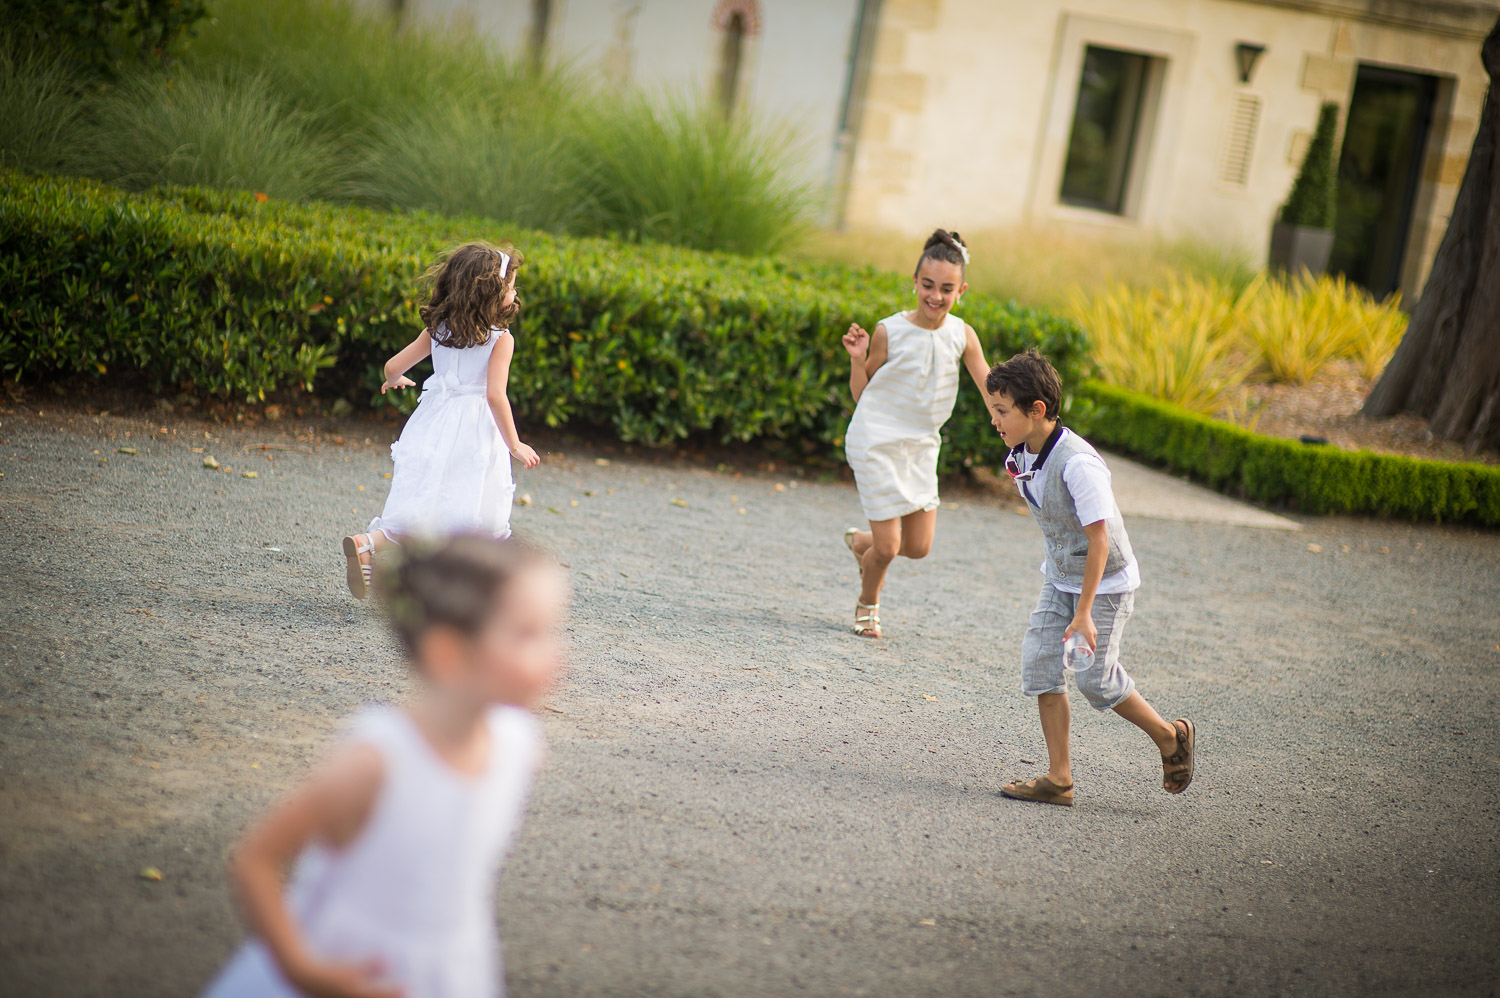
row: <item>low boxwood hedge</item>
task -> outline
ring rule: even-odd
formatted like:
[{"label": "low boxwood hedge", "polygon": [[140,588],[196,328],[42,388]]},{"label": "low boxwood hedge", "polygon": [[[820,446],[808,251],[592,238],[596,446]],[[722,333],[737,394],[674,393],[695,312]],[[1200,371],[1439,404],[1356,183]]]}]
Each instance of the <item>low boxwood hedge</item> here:
[{"label": "low boxwood hedge", "polygon": [[[872,322],[904,304],[908,278],[878,271],[495,229],[493,221],[276,202],[255,194],[166,188],[135,196],[88,181],[0,172],[0,375],[30,380],[73,374],[136,376],[153,389],[190,389],[254,402],[288,386],[367,397],[379,380],[378,365],[421,329],[414,302],[419,275],[441,250],[465,239],[510,237],[527,255],[511,398],[524,421],[607,427],[623,439],[658,445],[695,435],[721,440],[789,440],[806,452],[838,453],[850,408],[847,357],[838,340],[850,321]],[[961,307],[993,360],[1036,345],[1070,378],[1080,375],[1087,340],[1075,324],[1052,314],[969,294]],[[966,387],[945,434],[944,472],[975,461],[998,462],[1003,450],[976,391]]]},{"label": "low boxwood hedge", "polygon": [[1439,462],[1313,445],[1253,433],[1227,423],[1192,414],[1170,404],[1092,380],[1084,385],[1074,401],[1070,422],[1094,442],[1186,474],[1224,492],[1265,503],[1291,502],[1304,512],[1373,514],[1412,519],[1500,525],[1500,468],[1474,463]]}]

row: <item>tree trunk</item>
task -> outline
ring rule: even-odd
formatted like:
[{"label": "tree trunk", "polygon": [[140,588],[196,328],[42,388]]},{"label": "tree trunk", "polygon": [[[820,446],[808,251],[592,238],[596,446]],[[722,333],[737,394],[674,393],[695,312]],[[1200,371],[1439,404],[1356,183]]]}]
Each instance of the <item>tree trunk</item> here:
[{"label": "tree trunk", "polygon": [[1412,313],[1408,329],[1398,349],[1364,405],[1363,414],[1373,417],[1390,416],[1404,410],[1428,417],[1430,431],[1439,438],[1460,441],[1471,451],[1486,447],[1500,449],[1500,147],[1500,24],[1498,20],[1482,47],[1482,58],[1491,79],[1478,130],[1450,221],[1422,295]]}]

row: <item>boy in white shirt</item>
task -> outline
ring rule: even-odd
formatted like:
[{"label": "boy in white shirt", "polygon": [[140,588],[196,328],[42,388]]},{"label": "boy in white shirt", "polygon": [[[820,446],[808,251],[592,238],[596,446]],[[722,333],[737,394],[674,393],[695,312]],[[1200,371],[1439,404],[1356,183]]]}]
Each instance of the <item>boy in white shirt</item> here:
[{"label": "boy in white shirt", "polygon": [[1187,718],[1167,723],[1136,690],[1134,681],[1119,662],[1121,633],[1132,611],[1134,590],[1140,586],[1140,572],[1111,489],[1109,470],[1088,442],[1058,423],[1063,388],[1056,370],[1032,349],[990,369],[986,386],[992,401],[992,422],[1011,449],[1005,465],[1043,534],[1046,555],[1042,567],[1045,581],[1022,644],[1022,692],[1037,699],[1050,764],[1046,775],[1006,784],[1000,792],[1010,798],[1071,806],[1074,800],[1069,747],[1070,708],[1064,680],[1063,642],[1078,632],[1095,652],[1091,667],[1074,675],[1080,693],[1098,710],[1111,709],[1143,730],[1158,745],[1163,761],[1163,789],[1174,794],[1187,789],[1193,774],[1195,727]]}]

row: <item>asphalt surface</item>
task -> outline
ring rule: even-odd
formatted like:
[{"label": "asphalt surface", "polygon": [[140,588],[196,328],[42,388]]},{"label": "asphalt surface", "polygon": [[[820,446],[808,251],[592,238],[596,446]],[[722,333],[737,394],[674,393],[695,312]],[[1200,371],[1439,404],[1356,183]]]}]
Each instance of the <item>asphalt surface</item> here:
[{"label": "asphalt surface", "polygon": [[[744,466],[738,470],[577,444],[550,445],[537,472],[521,473],[517,531],[553,549],[575,580],[572,672],[542,712],[551,754],[496,898],[511,996],[1495,994],[1499,977],[1500,534],[1448,527],[1299,517],[1301,532],[1129,517],[1145,581],[1125,641],[1125,662],[1165,717],[1190,716],[1199,725],[1199,773],[1184,796],[1163,794],[1154,748],[1127,723],[1073,700],[1077,806],[1070,810],[1002,800],[999,785],[1043,770],[1035,706],[1018,692],[1017,649],[1038,585],[1039,536],[1012,504],[978,492],[949,496],[929,559],[895,566],[884,601],[885,641],[849,634],[857,572],[839,536],[859,515],[853,487]],[[222,860],[246,821],[315,762],[351,709],[410,690],[405,666],[373,607],[347,597],[337,540],[379,509],[390,467],[380,424],[349,422],[340,435],[288,422],[225,428],[175,416],[90,414],[34,402],[0,408],[0,995],[192,995],[242,938]]]}]

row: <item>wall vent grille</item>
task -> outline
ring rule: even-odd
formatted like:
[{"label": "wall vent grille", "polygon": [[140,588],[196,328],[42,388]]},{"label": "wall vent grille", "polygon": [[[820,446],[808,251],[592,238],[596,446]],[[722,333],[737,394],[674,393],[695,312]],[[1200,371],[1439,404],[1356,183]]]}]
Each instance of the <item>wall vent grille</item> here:
[{"label": "wall vent grille", "polygon": [[1262,106],[1261,97],[1241,93],[1236,98],[1230,120],[1228,133],[1220,168],[1220,178],[1224,183],[1243,188],[1247,185],[1250,167]]}]

